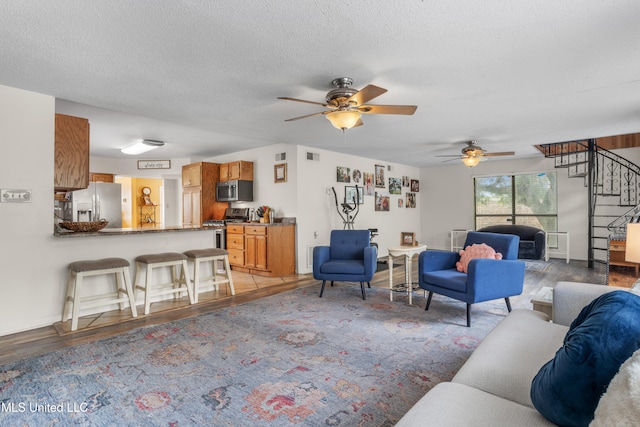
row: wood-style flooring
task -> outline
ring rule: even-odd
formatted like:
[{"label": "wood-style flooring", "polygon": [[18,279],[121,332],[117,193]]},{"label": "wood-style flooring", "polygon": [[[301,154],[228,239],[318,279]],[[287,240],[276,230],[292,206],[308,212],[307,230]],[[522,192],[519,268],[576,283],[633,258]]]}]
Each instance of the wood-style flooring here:
[{"label": "wood-style flooring", "polygon": [[[189,306],[187,297],[177,300],[170,300],[152,304],[150,315],[141,314],[143,306],[139,306],[138,318],[132,319],[129,311],[114,311],[98,315],[82,317],[78,331],[70,332],[68,325],[70,321],[15,334],[0,337],[0,364],[8,363],[16,360],[110,337],[136,328],[164,323],[208,313],[218,309],[245,303],[264,297],[303,287],[319,286],[319,282],[314,280],[310,274],[271,278],[251,275],[234,271],[233,276],[236,295],[231,297],[226,286],[222,286],[219,290],[200,294],[198,304]],[[598,265],[593,269],[587,268],[585,261],[572,261],[568,264],[560,259],[553,259],[544,271],[526,271],[525,284],[538,289],[544,286],[554,286],[557,281],[571,281],[605,284],[604,265]],[[370,285],[383,288],[389,288],[389,271],[385,270],[376,273]],[[404,267],[395,267],[393,271],[394,283],[404,282]],[[414,292],[413,304],[424,305],[423,292]],[[407,303],[406,295],[399,293],[394,296],[394,302]],[[529,295],[522,295],[516,298],[531,300]],[[417,262],[414,262],[414,281],[416,278]]]}]

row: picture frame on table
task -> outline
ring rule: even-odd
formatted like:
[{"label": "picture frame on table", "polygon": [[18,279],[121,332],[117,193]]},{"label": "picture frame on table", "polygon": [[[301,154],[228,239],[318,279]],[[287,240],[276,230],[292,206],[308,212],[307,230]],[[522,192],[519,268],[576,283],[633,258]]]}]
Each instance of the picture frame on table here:
[{"label": "picture frame on table", "polygon": [[401,232],[401,245],[404,246],[417,246],[417,242],[415,238],[415,233],[411,232]]},{"label": "picture frame on table", "polygon": [[285,163],[281,163],[283,164],[278,164],[274,165],[274,183],[282,183],[287,182],[287,164]]}]

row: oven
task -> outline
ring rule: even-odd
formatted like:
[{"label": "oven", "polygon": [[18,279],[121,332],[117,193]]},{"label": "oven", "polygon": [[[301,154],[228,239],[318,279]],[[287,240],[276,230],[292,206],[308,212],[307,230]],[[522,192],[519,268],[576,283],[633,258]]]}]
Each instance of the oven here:
[{"label": "oven", "polygon": [[249,208],[227,208],[225,211],[225,217],[221,220],[207,220],[203,222],[203,226],[212,229],[214,233],[213,240],[213,247],[222,249],[226,249],[226,225],[230,223],[240,223],[249,221]]}]

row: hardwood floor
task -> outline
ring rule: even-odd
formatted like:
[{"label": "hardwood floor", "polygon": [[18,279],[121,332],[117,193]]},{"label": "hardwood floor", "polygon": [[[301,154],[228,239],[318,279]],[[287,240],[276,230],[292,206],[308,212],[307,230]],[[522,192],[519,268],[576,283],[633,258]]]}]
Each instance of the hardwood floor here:
[{"label": "hardwood floor", "polygon": [[[68,331],[69,321],[20,333],[0,337],[0,365],[24,358],[68,347],[92,342],[109,337],[137,328],[164,323],[208,313],[218,309],[233,306],[302,287],[317,286],[318,282],[309,275],[298,275],[276,278],[269,278],[234,272],[233,274],[236,296],[229,296],[224,285],[220,290],[201,294],[197,305],[189,305],[186,297],[179,300],[154,303],[150,315],[139,314],[134,320],[127,311],[116,311],[82,318],[79,327],[84,328],[72,333]],[[539,289],[543,286],[554,286],[557,281],[573,281],[605,284],[605,265],[598,265],[593,269],[588,269],[585,261],[571,261],[568,265],[562,259],[552,259],[544,270],[527,270],[525,277],[525,287],[530,290]],[[387,289],[389,285],[388,270],[377,272],[370,285]],[[395,267],[393,271],[395,284],[404,281],[404,267]],[[413,304],[424,305],[424,299],[421,292],[414,292]],[[515,304],[529,301],[531,297],[530,293],[513,298]],[[398,293],[393,302],[407,303],[406,294]],[[417,280],[417,262],[414,262],[413,280]]]}]

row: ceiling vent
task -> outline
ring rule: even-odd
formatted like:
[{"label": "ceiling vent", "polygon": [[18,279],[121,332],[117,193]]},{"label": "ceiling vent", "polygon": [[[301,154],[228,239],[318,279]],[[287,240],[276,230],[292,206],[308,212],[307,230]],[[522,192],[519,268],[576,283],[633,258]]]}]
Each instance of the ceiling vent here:
[{"label": "ceiling vent", "polygon": [[319,161],[319,153],[306,152],[306,159],[309,160],[315,161]]}]

